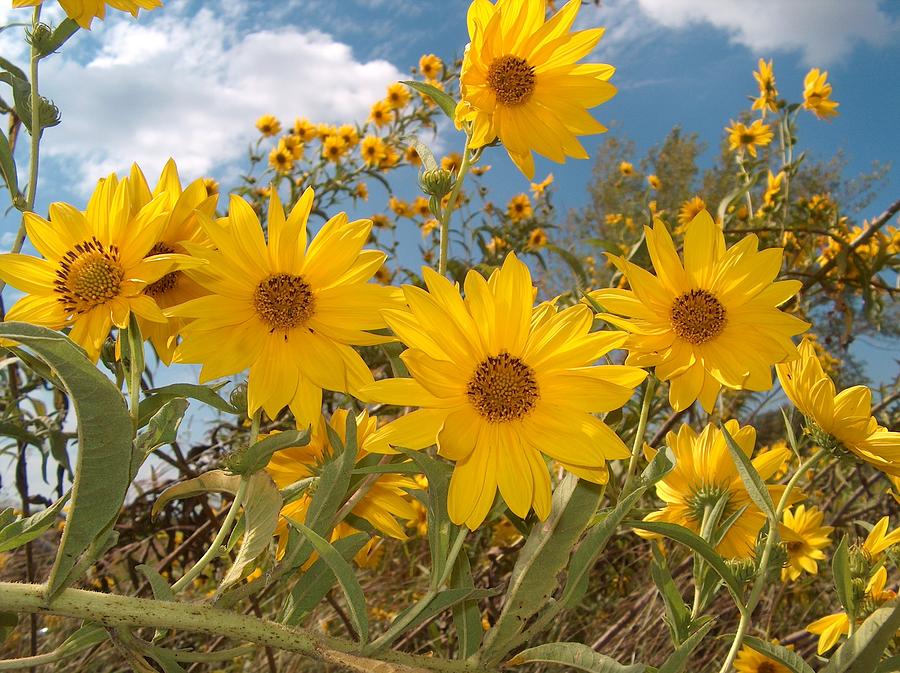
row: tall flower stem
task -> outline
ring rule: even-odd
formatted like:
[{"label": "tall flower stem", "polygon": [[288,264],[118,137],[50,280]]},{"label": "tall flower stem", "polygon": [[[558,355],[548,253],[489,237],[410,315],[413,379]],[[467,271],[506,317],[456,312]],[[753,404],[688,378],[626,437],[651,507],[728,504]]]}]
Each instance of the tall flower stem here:
[{"label": "tall flower stem", "polygon": [[449,250],[449,244],[450,224],[452,216],[461,188],[470,166],[471,160],[469,148],[469,136],[467,135],[461,161],[452,190],[449,195],[448,202],[441,215],[440,222],[440,247],[438,265],[438,272],[442,275],[446,275]]},{"label": "tall flower stem", "polygon": [[[39,160],[39,149],[41,136],[40,119],[40,98],[38,88],[38,66],[41,56],[36,46],[32,44],[30,54],[30,101],[31,107],[29,173],[29,179],[24,206],[19,205],[18,194],[13,194],[10,187],[10,198],[13,204],[25,212],[33,212],[36,196]],[[25,223],[23,218],[15,235],[10,253],[19,253],[23,247],[26,234]],[[39,4],[34,7],[32,22],[32,32],[40,22],[41,5]],[[5,288],[6,282],[0,278],[0,293]]]},{"label": "tall flower stem", "polygon": [[773,515],[769,521],[769,531],[763,551],[760,557],[758,574],[745,605],[739,607],[741,616],[735,638],[719,673],[728,673],[742,645],[751,624],[752,614],[758,603],[766,583],[769,562],[778,536],[778,525],[789,502],[791,492],[803,474],[813,467],[826,453],[825,449],[820,449],[799,466],[795,473],[788,482]]},{"label": "tall flower stem", "polygon": [[646,385],[638,424],[633,444],[632,451],[626,473],[626,477],[622,489],[620,499],[628,494],[631,489],[639,455],[642,449],[651,407],[655,392],[656,386],[656,379],[652,378],[648,378]]}]

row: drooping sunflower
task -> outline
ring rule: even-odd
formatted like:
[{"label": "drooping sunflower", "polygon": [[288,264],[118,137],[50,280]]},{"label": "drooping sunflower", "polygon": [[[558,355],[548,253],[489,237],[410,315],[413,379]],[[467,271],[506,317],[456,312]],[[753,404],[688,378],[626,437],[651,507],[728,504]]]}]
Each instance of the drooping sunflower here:
[{"label": "drooping sunflower", "polygon": [[425,267],[423,272],[428,291],[406,285],[403,290],[410,310],[388,310],[383,313],[391,329],[409,348],[400,356],[413,377],[382,380],[363,391],[375,401],[420,408],[378,429],[363,445],[370,452],[389,453],[397,446],[417,450],[437,443],[439,454],[456,463],[449,489],[449,514],[453,522],[475,529],[482,523],[493,502],[498,487],[505,502],[516,515],[524,518],[533,507],[540,520],[549,516],[551,492],[549,476],[542,452],[580,477],[602,484],[608,479],[606,460],[628,457],[629,451],[615,433],[592,414],[620,408],[647,374],[642,369],[626,366],[592,366],[604,354],[621,345],[627,336],[620,332],[591,332],[592,315],[583,304],[560,310],[547,302],[533,309],[530,269],[510,253],[501,268],[486,280],[474,269],[465,278],[465,299],[450,281]]},{"label": "drooping sunflower", "polygon": [[748,126],[740,122],[732,122],[732,126],[724,128],[728,135],[729,149],[733,151],[747,151],[753,158],[757,157],[757,147],[767,146],[772,140],[774,136],[770,126],[757,119]]},{"label": "drooping sunflower", "polygon": [[806,330],[809,324],[776,308],[799,291],[801,283],[795,280],[776,281],[782,261],[782,248],[757,249],[758,239],[752,233],[727,250],[723,233],[705,209],[687,227],[684,242],[684,265],[663,222],[656,220],[653,228],[645,228],[647,245],[656,276],[623,258],[609,256],[630,283],[631,290],[607,289],[592,291],[591,297],[612,315],[602,314],[607,321],[632,333],[626,345],[629,355],[626,364],[646,367],[655,365],[657,377],[670,382],[669,400],[675,410],[687,409],[698,398],[706,411],[711,411],[722,385],[732,389],[767,390],[772,386],[771,365],[797,357],[797,351],[790,337]]},{"label": "drooping sunflower", "polygon": [[[105,16],[107,5],[111,8],[131,13],[136,19],[140,9],[150,10],[164,6],[161,0],[58,0],[59,4],[68,17],[72,19],[83,29],[90,30],[93,19],[97,18],[103,20]],[[12,0],[12,7],[17,8],[41,5],[43,0]]]},{"label": "drooping sunflower", "polygon": [[767,186],[763,196],[763,204],[764,208],[774,208],[778,196],[781,191],[782,186],[785,176],[785,172],[781,171],[776,175],[769,169],[767,179]]},{"label": "drooping sunflower", "polygon": [[[758,534],[766,522],[766,516],[750,498],[729,451],[723,433],[715,426],[709,423],[699,434],[685,423],[677,432],[668,432],[665,442],[675,455],[675,469],[655,485],[657,494],[666,504],[663,508],[646,516],[645,521],[662,521],[681,525],[699,534],[705,514],[713,509],[721,499],[727,500],[720,521],[745,508],[743,512],[729,529],[716,549],[724,558],[749,558],[753,556]],[[791,453],[786,448],[763,451],[751,460],[763,481],[772,477]],[[751,426],[740,427],[737,421],[729,420],[724,427],[748,457],[752,457],[757,431]],[[774,501],[778,501],[785,488],[780,485],[768,485],[767,488]],[[655,450],[648,448],[649,456],[655,455]],[[654,535],[639,533],[649,538]]]},{"label": "drooping sunflower", "polygon": [[70,338],[84,348],[90,358],[96,363],[102,346],[112,327],[126,328],[132,312],[145,320],[165,325],[167,320],[154,299],[144,290],[190,260],[179,254],[153,254],[153,250],[169,220],[169,197],[162,192],[152,199],[135,196],[142,190],[128,178],[120,180],[113,174],[99,182],[84,213],[65,203],[52,203],[49,208],[49,221],[33,213],[25,213],[24,222],[28,238],[43,258],[20,254],[0,254],[0,278],[27,294],[11,307],[6,316],[7,321],[22,321],[55,329],[71,327]]},{"label": "drooping sunflower", "polygon": [[758,85],[759,91],[759,95],[753,102],[752,109],[761,111],[764,118],[767,111],[777,112],[778,108],[777,100],[778,92],[777,92],[772,60],[766,61],[760,57],[758,64],[758,70],[753,75]]},{"label": "drooping sunflower", "polygon": [[[198,224],[195,211],[199,211],[210,217],[215,214],[217,194],[210,195],[204,179],[197,179],[182,189],[176,163],[171,158],[165,165],[155,188],[151,192],[145,177],[138,167],[134,164],[129,178],[132,184],[132,210],[138,210],[154,198],[162,196],[168,214],[165,225],[150,251],[150,255],[177,253],[190,254],[185,245],[210,247],[210,242]],[[164,310],[205,294],[205,290],[185,273],[177,269],[168,273],[145,288],[144,293],[152,298],[160,308]],[[164,323],[147,320],[139,316],[138,321],[143,337],[149,339],[161,361],[170,365],[176,342],[176,337],[182,322],[173,318]]]},{"label": "drooping sunflower", "polygon": [[531,180],[534,176],[533,151],[561,164],[568,157],[587,159],[588,155],[575,136],[605,132],[606,128],[586,111],[612,98],[617,89],[608,82],[615,69],[607,64],[578,64],[579,60],[591,52],[604,34],[602,28],[571,32],[581,1],[571,0],[550,19],[546,20],[546,2],[542,0],[474,0],[467,11],[470,42],[466,49],[460,76],[462,98],[457,110],[457,124],[470,124],[472,148],[482,147],[499,138],[517,167]]},{"label": "drooping sunflower", "polygon": [[349,221],[343,212],[329,220],[307,248],[307,220],[313,204],[314,192],[308,188],[286,219],[278,194],[272,189],[268,212],[268,243],[251,204],[236,196],[231,197],[229,217],[215,221],[198,213],[203,230],[217,248],[217,252],[191,251],[205,256],[210,263],[192,276],[210,293],[168,310],[167,315],[192,320],[180,330],[183,340],[174,353],[175,362],[202,363],[201,382],[249,370],[248,391],[249,414],[261,408],[272,418],[289,405],[301,427],[317,422],[321,412],[322,389],[356,393],[373,380],[369,368],[352,346],[383,343],[388,339],[366,332],[386,326],[379,311],[392,306],[400,291],[368,282],[385,260],[384,252],[362,249],[372,225],[370,220]]},{"label": "drooping sunflower", "polygon": [[[817,651],[820,656],[831,649],[843,636],[849,634],[850,619],[846,612],[839,612],[820,618],[807,626],[805,630],[819,636]],[[861,604],[873,611],[884,603],[894,599],[897,595],[895,591],[885,588],[887,583],[887,569],[882,565],[875,572],[867,583],[864,596]],[[859,615],[857,621],[861,621],[866,615]]]},{"label": "drooping sunflower", "polygon": [[805,338],[799,347],[800,355],[798,359],[777,365],[777,374],[786,396],[807,417],[807,429],[814,441],[824,448],[841,453],[849,452],[889,475],[900,476],[900,432],[888,431],[871,414],[871,391],[866,386],[856,385],[837,393],[834,382],[824,371],[811,341]]},{"label": "drooping sunflower", "polygon": [[831,100],[832,88],[831,84],[827,82],[827,72],[814,68],[809,71],[804,79],[804,88],[803,95],[804,99],[803,108],[812,112],[820,119],[827,119],[839,114],[837,110],[839,103]]},{"label": "drooping sunflower", "polygon": [[870,561],[877,561],[883,552],[900,542],[900,528],[897,528],[888,533],[889,517],[885,515],[874,525],[863,543],[861,548]]},{"label": "drooping sunflower", "polygon": [[[415,518],[417,513],[408,490],[416,490],[421,487],[413,477],[395,474],[385,474],[378,478],[351,511],[356,516],[367,521],[383,535],[404,541],[407,537],[400,522]],[[274,454],[267,465],[266,469],[279,489],[284,489],[302,480],[316,475],[332,451],[326,428],[326,421],[323,415],[313,427],[309,444],[285,449]],[[297,499],[284,505],[276,532],[279,539],[279,555],[283,553],[289,527],[287,519],[291,519],[304,523],[312,500],[311,496],[305,493]],[[378,421],[365,410],[355,417],[357,429],[357,443],[360,447],[365,439],[374,432]],[[327,422],[340,438],[342,442],[346,442],[346,425],[348,410],[338,408]],[[332,541],[358,532],[351,525],[343,522],[334,529],[331,537]],[[358,448],[357,463],[369,455],[363,450]],[[359,561],[367,555],[368,550],[364,548],[360,553]],[[372,547],[378,541],[373,538],[367,546]]]},{"label": "drooping sunflower", "polygon": [[784,511],[782,520],[783,526],[794,534],[785,544],[788,555],[788,563],[782,570],[782,581],[794,581],[804,572],[817,575],[818,568],[817,561],[825,560],[825,555],[822,550],[831,543],[830,538],[833,527],[822,525],[824,513],[814,507],[807,508],[803,505],[799,505],[795,508]]},{"label": "drooping sunflower", "polygon": [[791,673],[790,669],[773,659],[763,654],[758,652],[745,644],[738,653],[734,663],[734,669],[736,673]]}]

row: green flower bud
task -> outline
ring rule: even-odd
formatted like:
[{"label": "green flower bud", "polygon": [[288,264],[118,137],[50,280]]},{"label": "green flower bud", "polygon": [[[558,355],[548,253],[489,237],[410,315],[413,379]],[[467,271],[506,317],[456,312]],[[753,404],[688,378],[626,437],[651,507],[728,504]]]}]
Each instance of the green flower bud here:
[{"label": "green flower bud", "polygon": [[248,399],[247,398],[247,392],[248,388],[246,382],[241,382],[235,386],[231,392],[229,400],[232,406],[236,409],[243,411],[247,410]]},{"label": "green flower bud", "polygon": [[451,192],[455,183],[455,178],[451,172],[440,168],[424,171],[420,178],[420,187],[425,194],[440,199]]}]

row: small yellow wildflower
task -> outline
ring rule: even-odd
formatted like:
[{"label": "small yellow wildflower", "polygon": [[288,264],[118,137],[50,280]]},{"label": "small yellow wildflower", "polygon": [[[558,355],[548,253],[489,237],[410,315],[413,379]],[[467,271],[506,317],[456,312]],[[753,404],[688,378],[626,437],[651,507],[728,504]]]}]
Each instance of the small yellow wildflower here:
[{"label": "small yellow wildflower", "polygon": [[389,124],[394,120],[394,111],[389,101],[383,100],[377,102],[371,107],[369,121],[373,122],[378,128]]},{"label": "small yellow wildflower", "polygon": [[263,136],[270,137],[277,135],[281,130],[281,124],[279,120],[272,115],[262,115],[256,122],[256,127]]},{"label": "small yellow wildflower", "polygon": [[839,115],[836,108],[840,105],[831,99],[832,85],[826,81],[828,72],[814,68],[809,71],[804,80],[804,99],[803,108],[811,111],[820,119],[825,119]]},{"label": "small yellow wildflower", "polygon": [[731,126],[725,129],[728,134],[729,149],[733,151],[747,151],[753,158],[757,157],[757,147],[767,146],[773,138],[773,133],[770,126],[757,119],[749,126],[739,122],[732,122]]}]

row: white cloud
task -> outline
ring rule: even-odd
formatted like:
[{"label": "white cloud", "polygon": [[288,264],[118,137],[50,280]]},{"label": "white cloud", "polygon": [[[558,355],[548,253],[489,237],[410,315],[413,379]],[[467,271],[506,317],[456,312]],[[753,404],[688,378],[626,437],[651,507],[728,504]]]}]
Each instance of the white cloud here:
[{"label": "white cloud", "polygon": [[71,171],[82,189],[89,189],[99,177],[138,162],[149,176],[157,172],[168,157],[173,156],[185,176],[194,176],[239,163],[256,134],[253,123],[260,114],[273,113],[289,125],[298,115],[322,122],[363,121],[372,102],[382,97],[387,84],[403,77],[388,60],[357,61],[350,47],[321,32],[268,21],[254,13],[252,0],[230,0],[227,18],[204,7],[192,14],[184,3],[168,2],[165,10],[141,15],[140,22],[114,16],[76,39],[85,41],[46,61],[42,77],[42,92],[54,100],[62,111],[63,127],[47,131],[43,153]]},{"label": "white cloud", "polygon": [[774,51],[800,51],[807,65],[829,66],[850,53],[857,43],[866,42],[875,45],[883,45],[900,32],[900,23],[882,10],[879,0],[721,0],[609,0],[598,12],[600,19],[606,19],[609,30],[607,46],[618,47],[659,32],[659,28],[682,29],[705,23],[725,31],[733,42],[740,44],[761,55]]}]

